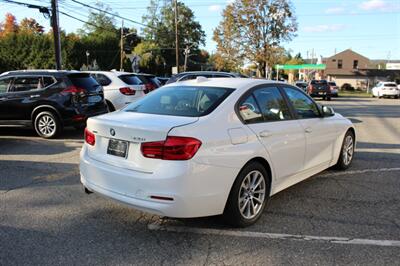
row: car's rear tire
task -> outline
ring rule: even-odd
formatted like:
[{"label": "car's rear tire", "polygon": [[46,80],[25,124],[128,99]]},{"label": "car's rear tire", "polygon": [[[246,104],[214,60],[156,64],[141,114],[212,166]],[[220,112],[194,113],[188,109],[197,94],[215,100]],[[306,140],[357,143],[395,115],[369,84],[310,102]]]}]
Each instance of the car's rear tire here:
[{"label": "car's rear tire", "polygon": [[34,127],[36,132],[40,137],[49,139],[50,138],[55,138],[62,130],[62,126],[59,119],[56,114],[50,111],[43,111],[36,115],[36,116],[34,120]]},{"label": "car's rear tire", "polygon": [[245,166],[238,175],[231,189],[223,215],[225,222],[237,227],[243,227],[248,226],[256,222],[262,214],[269,198],[270,188],[270,179],[268,174],[263,165],[257,162],[251,162]]},{"label": "car's rear tire", "polygon": [[336,165],[335,166],[336,169],[341,170],[345,170],[349,168],[353,160],[354,156],[355,142],[355,138],[354,133],[350,130],[348,131],[347,131],[344,137],[342,144],[338,161]]},{"label": "car's rear tire", "polygon": [[110,101],[106,101],[108,112],[114,112],[116,110],[114,106]]}]

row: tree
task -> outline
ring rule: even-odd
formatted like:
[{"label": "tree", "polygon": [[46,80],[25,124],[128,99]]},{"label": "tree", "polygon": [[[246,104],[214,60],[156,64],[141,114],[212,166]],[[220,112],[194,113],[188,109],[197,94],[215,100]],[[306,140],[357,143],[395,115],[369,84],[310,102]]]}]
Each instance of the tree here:
[{"label": "tree", "polygon": [[149,73],[160,74],[164,72],[164,64],[165,62],[162,56],[160,48],[156,43],[149,41],[143,41],[138,44],[135,48],[133,52],[136,55],[140,57],[139,65],[141,72]]},{"label": "tree", "polygon": [[220,71],[222,70],[231,71],[236,71],[243,63],[243,56],[240,52],[240,48],[239,41],[237,38],[239,31],[236,22],[234,18],[231,14],[233,13],[233,5],[228,5],[223,12],[222,16],[224,17],[223,21],[219,25],[214,31],[213,35],[213,39],[217,44],[217,53],[213,56],[214,60],[215,68]]},{"label": "tree", "polygon": [[117,37],[118,33],[117,27],[115,25],[115,19],[104,12],[105,11],[109,12],[113,11],[109,7],[105,5],[100,2],[96,2],[96,7],[104,11],[98,11],[91,10],[88,17],[88,21],[83,25],[83,28],[78,31],[80,35],[84,36],[87,35],[93,35],[104,36],[104,35]]},{"label": "tree", "polygon": [[[162,56],[167,64],[168,69],[175,65],[175,17],[173,1],[163,1],[164,5],[162,7],[159,0],[152,0],[150,3],[147,14],[143,18],[143,22],[149,26],[144,29],[145,40],[150,41],[157,45],[159,48]],[[190,46],[191,54],[200,54],[199,46],[205,44],[205,34],[199,22],[195,21],[195,19],[193,11],[183,3],[178,1],[178,33],[180,57],[180,65],[183,65],[183,52],[186,45]]]},{"label": "tree", "polygon": [[12,33],[17,33],[18,31],[18,25],[16,19],[16,17],[10,13],[6,13],[4,22],[0,24],[0,37],[5,36]]},{"label": "tree", "polygon": [[217,43],[217,51],[229,61],[234,61],[233,56],[225,50],[238,50],[237,57],[256,63],[259,73],[265,78],[265,68],[275,63],[277,57],[275,53],[281,53],[280,44],[284,41],[288,41],[292,39],[297,29],[297,25],[292,6],[290,1],[286,0],[236,0],[227,6],[223,13],[223,19],[214,32],[214,39]]},{"label": "tree", "polygon": [[38,34],[42,34],[44,31],[44,27],[39,24],[35,19],[31,18],[26,18],[22,19],[19,25],[19,30],[21,33]]}]

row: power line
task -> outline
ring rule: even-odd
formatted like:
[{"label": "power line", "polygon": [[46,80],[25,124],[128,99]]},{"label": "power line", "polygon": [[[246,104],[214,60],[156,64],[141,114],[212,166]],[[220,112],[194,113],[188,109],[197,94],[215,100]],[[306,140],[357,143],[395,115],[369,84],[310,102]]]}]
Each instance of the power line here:
[{"label": "power line", "polygon": [[143,23],[138,22],[128,18],[124,17],[121,16],[115,13],[110,12],[106,10],[101,9],[96,7],[91,6],[81,2],[75,0],[71,0],[71,1],[86,7],[102,12],[107,14],[110,15],[117,17],[121,19],[126,20],[139,25],[150,28],[157,29],[155,28],[150,26]]}]

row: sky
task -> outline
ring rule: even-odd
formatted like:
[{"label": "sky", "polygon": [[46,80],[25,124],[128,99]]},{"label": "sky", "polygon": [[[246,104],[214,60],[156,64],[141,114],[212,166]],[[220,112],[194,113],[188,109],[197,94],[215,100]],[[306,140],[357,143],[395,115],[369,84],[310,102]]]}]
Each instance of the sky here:
[{"label": "sky", "polygon": [[[349,48],[371,59],[381,59],[400,60],[400,0],[292,0],[293,5],[298,24],[297,36],[291,41],[283,44],[285,48],[290,50],[293,55],[299,53],[305,58],[310,58],[312,53],[317,57],[331,57],[335,52],[339,52]],[[197,21],[201,24],[206,34],[206,44],[204,48],[210,52],[216,51],[216,44],[212,40],[213,31],[222,19],[221,12],[233,0],[183,0],[183,2],[193,10]],[[112,10],[122,16],[142,23],[142,17],[146,12],[146,8],[151,0],[101,0],[100,2],[107,4]],[[18,21],[25,17],[32,17],[48,29],[49,21],[40,14],[37,10],[6,3],[0,0],[0,18],[9,12],[16,16]],[[86,21],[89,9],[69,0],[59,0],[60,10]],[[82,27],[82,23],[60,14],[60,26],[68,32],[73,32]],[[49,6],[51,0],[15,0],[21,2]],[[141,26],[125,20],[125,26],[137,28],[140,33]],[[96,1],[92,0],[78,0],[90,5],[94,5]],[[121,23],[120,18],[115,18],[117,24]],[[160,0],[161,3],[172,0]]]}]

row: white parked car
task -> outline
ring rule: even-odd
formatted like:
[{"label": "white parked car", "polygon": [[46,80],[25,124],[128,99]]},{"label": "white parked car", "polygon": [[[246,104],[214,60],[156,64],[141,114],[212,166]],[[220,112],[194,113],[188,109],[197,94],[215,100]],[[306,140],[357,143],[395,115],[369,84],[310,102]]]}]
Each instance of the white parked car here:
[{"label": "white parked car", "polygon": [[299,88],[283,83],[255,79],[198,77],[194,80],[167,85],[149,94],[144,98],[119,111],[88,119],[85,140],[80,156],[80,167],[81,181],[87,193],[96,192],[147,212],[170,217],[197,217],[223,214],[227,221],[236,226],[246,226],[252,224],[260,217],[270,196],[332,166],[345,169],[351,165],[355,144],[355,131],[351,122],[339,114],[335,114],[331,108],[319,106]]},{"label": "white parked car", "polygon": [[372,89],[372,93],[373,97],[378,97],[378,98],[390,96],[390,97],[399,98],[400,94],[400,91],[395,82],[380,82]]},{"label": "white parked car", "polygon": [[99,84],[103,86],[104,91],[104,95],[107,104],[110,111],[114,111],[120,109],[124,107],[128,104],[134,102],[139,99],[145,96],[145,86],[141,80],[134,74],[126,72],[110,71],[86,71],[91,74],[91,76],[97,80]]}]

